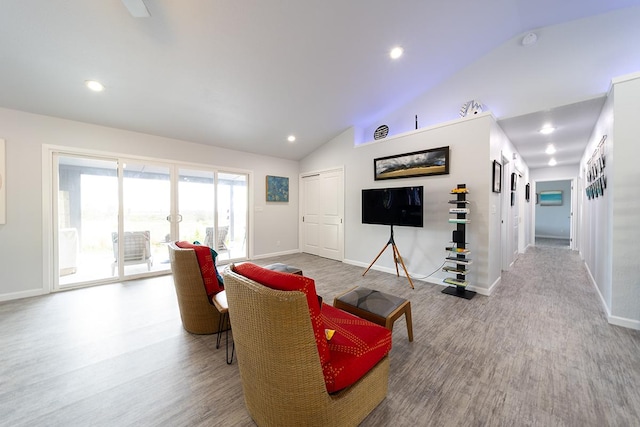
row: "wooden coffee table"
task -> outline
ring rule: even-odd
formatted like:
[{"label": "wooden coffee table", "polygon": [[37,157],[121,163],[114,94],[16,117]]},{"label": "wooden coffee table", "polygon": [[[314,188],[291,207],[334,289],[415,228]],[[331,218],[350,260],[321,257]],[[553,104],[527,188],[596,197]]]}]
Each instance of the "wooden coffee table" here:
[{"label": "wooden coffee table", "polygon": [[406,322],[409,342],[413,342],[413,333],[410,301],[405,299],[374,290],[362,287],[355,287],[334,298],[333,306],[392,330],[394,322],[404,314]]}]

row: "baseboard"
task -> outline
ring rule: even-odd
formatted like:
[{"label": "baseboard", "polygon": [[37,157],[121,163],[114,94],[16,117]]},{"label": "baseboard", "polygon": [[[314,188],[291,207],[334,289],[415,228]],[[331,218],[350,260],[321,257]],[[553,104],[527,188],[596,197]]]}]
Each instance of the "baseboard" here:
[{"label": "baseboard", "polygon": [[15,300],[24,298],[28,298],[47,294],[49,293],[42,289],[38,289],[34,290],[24,291],[12,293],[0,294],[0,302],[5,301]]},{"label": "baseboard", "polygon": [[570,238],[569,236],[565,237],[561,236],[545,235],[537,235],[533,238],[535,242],[535,238],[557,239],[558,240],[570,240]]},{"label": "baseboard", "polygon": [[251,259],[255,260],[260,259],[269,258],[273,257],[289,255],[301,253],[301,251],[297,249],[293,249],[295,250],[291,250],[273,253],[268,254],[254,255]]},{"label": "baseboard", "polygon": [[[636,330],[640,330],[640,321],[621,317],[612,315],[608,306],[588,266],[586,262],[583,263],[585,267],[590,281],[594,287],[600,299],[602,306],[605,311],[607,318],[608,323],[614,325]],[[580,255],[584,262],[584,259],[580,253]]]},{"label": "baseboard", "polygon": [[489,288],[486,295],[489,296],[490,296],[501,282],[501,276],[498,276],[498,277]]},{"label": "baseboard", "polygon": [[610,324],[627,328],[636,330],[640,330],[640,321],[635,320],[631,319],[608,315],[607,318]]}]

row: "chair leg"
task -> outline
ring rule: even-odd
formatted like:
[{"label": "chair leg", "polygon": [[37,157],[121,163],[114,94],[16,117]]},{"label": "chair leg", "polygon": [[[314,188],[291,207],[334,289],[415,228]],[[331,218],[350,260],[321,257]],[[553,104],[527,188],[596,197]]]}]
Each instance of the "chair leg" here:
[{"label": "chair leg", "polygon": [[[219,325],[216,341],[216,349],[219,349],[221,340],[222,331],[225,325],[229,323],[228,311],[220,314]],[[235,347],[235,343],[232,342],[231,358],[229,355],[229,336],[228,338],[229,333],[230,325],[225,332],[226,357],[227,364],[232,364],[233,360]]]},{"label": "chair leg", "polygon": [[223,330],[227,317],[227,312],[223,312],[225,313],[220,313],[218,330],[217,334],[216,343],[216,349],[219,349],[221,340],[221,334]]},{"label": "chair leg", "polygon": [[233,360],[235,348],[235,342],[232,342],[232,345],[231,356],[229,359],[229,350],[228,339],[229,329],[227,329],[225,333],[226,333],[226,361],[229,365],[233,363]]}]

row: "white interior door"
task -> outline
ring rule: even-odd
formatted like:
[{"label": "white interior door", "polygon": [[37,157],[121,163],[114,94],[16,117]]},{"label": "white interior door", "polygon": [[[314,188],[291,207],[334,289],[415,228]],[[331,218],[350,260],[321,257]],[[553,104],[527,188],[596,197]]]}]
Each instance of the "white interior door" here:
[{"label": "white interior door", "polygon": [[302,183],[301,187],[302,193],[302,251],[314,255],[320,255],[320,186],[320,174],[302,177]]},{"label": "white interior door", "polygon": [[302,220],[301,229],[301,246],[303,252],[341,261],[344,256],[344,197],[343,170],[338,169],[301,177]]},{"label": "white interior door", "polygon": [[319,255],[330,259],[343,260],[343,213],[344,207],[342,171],[332,171],[320,175],[321,200],[320,209],[320,251]]}]

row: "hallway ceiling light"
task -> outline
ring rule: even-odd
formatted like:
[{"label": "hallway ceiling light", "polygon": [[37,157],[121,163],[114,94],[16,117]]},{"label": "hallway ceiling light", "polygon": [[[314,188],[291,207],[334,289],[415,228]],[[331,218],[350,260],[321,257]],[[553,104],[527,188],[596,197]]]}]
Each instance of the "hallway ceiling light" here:
[{"label": "hallway ceiling light", "polygon": [[293,142],[295,142],[296,138],[294,135],[289,135],[287,138],[288,141],[292,143]]},{"label": "hallway ceiling light", "polygon": [[556,158],[551,158],[548,164],[550,166],[555,166],[557,163],[555,159]]},{"label": "hallway ceiling light", "polygon": [[104,85],[97,81],[91,80],[87,80],[86,79],[85,84],[89,89],[93,91],[100,92],[104,90]]},{"label": "hallway ceiling light", "polygon": [[547,135],[553,133],[555,130],[555,128],[550,125],[546,124],[548,125],[545,125],[538,131],[542,134]]},{"label": "hallway ceiling light", "polygon": [[397,59],[403,55],[403,48],[398,46],[391,49],[390,53],[390,57],[393,59]]},{"label": "hallway ceiling light", "polygon": [[556,149],[554,145],[552,144],[548,144],[547,149],[546,147],[545,153],[551,155],[555,153],[556,151]]}]

